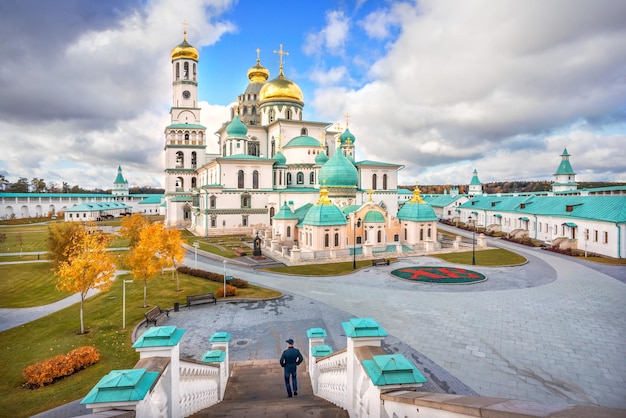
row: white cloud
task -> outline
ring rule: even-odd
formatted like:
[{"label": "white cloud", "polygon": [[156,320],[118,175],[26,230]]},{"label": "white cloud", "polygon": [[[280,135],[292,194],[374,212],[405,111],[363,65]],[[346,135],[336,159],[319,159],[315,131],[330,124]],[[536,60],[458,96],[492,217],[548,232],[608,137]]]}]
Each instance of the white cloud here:
[{"label": "white cloud", "polygon": [[337,55],[343,55],[346,41],[349,34],[350,20],[342,11],[331,11],[326,14],[326,27],[316,33],[310,33],[306,36],[307,40],[303,48],[306,55],[320,55],[326,52]]}]

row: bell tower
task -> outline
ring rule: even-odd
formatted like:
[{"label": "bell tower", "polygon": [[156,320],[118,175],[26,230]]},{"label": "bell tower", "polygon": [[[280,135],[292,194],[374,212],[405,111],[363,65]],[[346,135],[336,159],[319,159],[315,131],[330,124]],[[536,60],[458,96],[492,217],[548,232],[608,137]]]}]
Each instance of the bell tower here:
[{"label": "bell tower", "polygon": [[206,152],[206,128],[200,124],[200,109],[198,103],[198,67],[199,55],[198,50],[187,42],[185,27],[183,41],[171,50],[172,76],[172,106],[170,111],[171,119],[170,125],[165,128],[165,190],[167,206],[166,225],[183,225],[190,223],[191,217],[190,209],[192,202],[192,191],[200,186],[196,169],[205,164]]}]

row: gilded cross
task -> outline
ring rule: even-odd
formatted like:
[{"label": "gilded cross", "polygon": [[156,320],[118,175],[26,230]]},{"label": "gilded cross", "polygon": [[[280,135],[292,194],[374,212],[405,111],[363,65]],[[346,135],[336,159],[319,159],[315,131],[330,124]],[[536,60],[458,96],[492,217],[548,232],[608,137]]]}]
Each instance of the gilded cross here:
[{"label": "gilded cross", "polygon": [[346,119],[346,128],[347,126],[348,128],[350,115],[347,111],[344,116]]},{"label": "gilded cross", "polygon": [[184,30],[184,34],[186,34],[186,30],[188,23],[188,21],[187,23],[185,19],[182,23]]},{"label": "gilded cross", "polygon": [[282,70],[283,64],[283,55],[289,55],[289,53],[284,51],[283,50],[283,46],[281,43],[280,46],[279,51],[274,50],[273,52],[276,54],[279,54],[279,61],[280,67]]},{"label": "gilded cross", "polygon": [[369,200],[370,202],[372,201],[372,197],[373,191],[374,190],[370,189],[368,191],[369,196]]},{"label": "gilded cross", "polygon": [[257,61],[260,61],[260,51],[262,51],[258,48],[256,49],[257,57]]}]

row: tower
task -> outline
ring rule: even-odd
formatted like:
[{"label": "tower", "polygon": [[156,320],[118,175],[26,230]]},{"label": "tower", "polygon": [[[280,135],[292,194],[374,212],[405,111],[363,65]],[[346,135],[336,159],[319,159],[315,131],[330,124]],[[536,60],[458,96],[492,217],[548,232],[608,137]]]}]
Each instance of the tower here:
[{"label": "tower", "polygon": [[578,185],[575,180],[575,176],[576,174],[573,170],[569,161],[570,155],[565,147],[561,155],[561,162],[555,174],[555,181],[552,185],[552,191],[556,192],[572,190],[576,190]]},{"label": "tower", "polygon": [[183,42],[173,48],[171,52],[172,74],[172,92],[171,123],[165,129],[165,184],[167,223],[171,225],[189,223],[192,194],[192,190],[198,187],[197,168],[202,166],[205,162],[206,150],[206,128],[200,124],[200,108],[198,104],[198,63],[199,55],[198,50],[187,42],[185,29]]},{"label": "tower", "polygon": [[477,195],[481,195],[483,193],[481,181],[478,178],[476,169],[474,169],[472,178],[469,184],[468,195],[472,197]]},{"label": "tower", "polygon": [[118,166],[118,172],[113,184],[112,195],[117,196],[129,196],[129,188],[128,181],[123,177],[122,172],[121,166]]}]

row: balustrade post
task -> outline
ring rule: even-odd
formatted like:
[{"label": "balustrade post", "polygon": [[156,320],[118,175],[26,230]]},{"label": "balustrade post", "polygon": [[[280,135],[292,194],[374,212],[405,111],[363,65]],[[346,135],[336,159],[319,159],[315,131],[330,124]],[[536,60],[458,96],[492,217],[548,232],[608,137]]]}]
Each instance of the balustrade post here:
[{"label": "balustrade post", "polygon": [[308,364],[309,368],[309,374],[314,394],[317,395],[318,391],[318,385],[319,371],[317,366],[316,357],[320,357],[328,355],[332,353],[332,349],[328,346],[324,344],[327,335],[325,330],[321,328],[312,328],[307,331],[307,336],[309,339],[309,360]]}]

